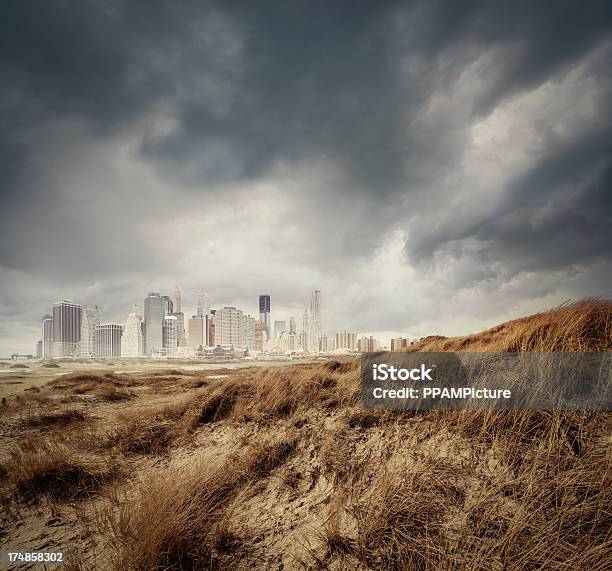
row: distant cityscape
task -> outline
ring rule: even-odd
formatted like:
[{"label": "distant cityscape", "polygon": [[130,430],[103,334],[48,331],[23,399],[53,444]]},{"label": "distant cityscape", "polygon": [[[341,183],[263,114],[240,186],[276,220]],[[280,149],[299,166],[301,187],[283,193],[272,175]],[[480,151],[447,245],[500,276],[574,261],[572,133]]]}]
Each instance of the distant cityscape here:
[{"label": "distant cityscape", "polygon": [[[323,332],[321,310],[321,292],[313,289],[309,302],[302,315],[299,324],[294,315],[287,320],[271,320],[272,311],[271,296],[264,293],[258,296],[259,317],[254,317],[233,306],[229,306],[213,309],[207,294],[199,294],[194,314],[187,319],[183,310],[181,289],[177,286],[172,297],[153,291],[144,298],[142,314],[136,304],[123,323],[105,323],[101,321],[98,305],[85,305],[66,300],[55,302],[51,312],[42,318],[41,338],[36,345],[36,358],[96,358],[100,359],[129,358],[200,358],[221,359],[283,357],[343,354],[374,351],[384,349],[398,350],[409,345],[408,339],[403,337],[391,339],[389,346],[384,346],[372,336],[358,336],[353,332],[343,331],[330,335]],[[12,358],[32,358],[35,356],[14,354]]]}]

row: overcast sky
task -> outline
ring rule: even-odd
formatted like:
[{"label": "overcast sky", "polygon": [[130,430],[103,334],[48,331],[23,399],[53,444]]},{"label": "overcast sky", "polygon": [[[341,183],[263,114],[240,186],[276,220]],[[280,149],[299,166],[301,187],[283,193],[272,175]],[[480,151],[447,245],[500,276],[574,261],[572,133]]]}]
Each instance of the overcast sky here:
[{"label": "overcast sky", "polygon": [[196,293],[207,292],[214,307],[233,304],[255,315],[260,292],[272,295],[272,319],[300,318],[313,288],[322,290],[324,332],[347,330],[377,335],[387,343],[389,335],[464,334],[587,295],[612,296],[612,12],[609,2],[436,2],[284,1],[271,2],[5,1],[0,6],[0,354],[34,351],[42,317],[60,298],[99,305],[103,320],[121,322],[149,290],[171,294],[176,283],[182,287],[185,313],[195,313]]}]

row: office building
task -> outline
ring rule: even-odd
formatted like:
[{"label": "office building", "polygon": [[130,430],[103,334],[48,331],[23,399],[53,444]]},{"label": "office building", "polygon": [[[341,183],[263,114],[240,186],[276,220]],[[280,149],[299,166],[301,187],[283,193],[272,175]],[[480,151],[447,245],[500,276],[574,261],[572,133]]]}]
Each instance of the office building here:
[{"label": "office building", "polygon": [[319,290],[313,290],[311,295],[310,308],[310,343],[312,352],[316,352],[320,349],[321,327],[321,294]]},{"label": "office building", "polygon": [[380,343],[375,339],[371,336],[369,337],[365,336],[358,340],[357,350],[361,352],[372,352],[376,351],[380,349]]},{"label": "office building", "polygon": [[167,315],[164,317],[163,328],[163,346],[165,355],[169,357],[174,357],[177,355],[178,345],[178,321],[176,315]]},{"label": "office building", "polygon": [[323,352],[328,352],[333,351],[335,347],[334,340],[333,338],[326,336],[328,335],[323,335],[321,336],[320,345],[320,351]]},{"label": "office building", "polygon": [[37,359],[41,359],[42,358],[43,348],[43,344],[42,340],[38,340],[36,344],[36,357]]},{"label": "office building", "polygon": [[295,334],[297,334],[296,323],[296,321],[294,316],[291,316],[289,320],[289,332]]},{"label": "office building", "polygon": [[304,310],[302,325],[302,330],[300,334],[300,343],[302,350],[307,352],[311,351],[311,336],[310,317],[308,309]]},{"label": "office building", "polygon": [[161,296],[161,297],[164,307],[164,314],[166,315],[170,315],[173,313],[174,309],[174,305],[173,301],[170,296],[166,295]]},{"label": "office building", "polygon": [[260,352],[264,350],[264,342],[268,340],[264,330],[263,329],[263,325],[261,320],[255,320],[255,350]]},{"label": "office building", "polygon": [[255,329],[256,325],[256,319],[247,314],[244,319],[244,345],[247,350],[252,351],[256,351],[256,345],[255,341],[256,333]]},{"label": "office building", "polygon": [[282,333],[286,331],[286,322],[284,321],[274,321],[274,338],[280,338],[282,334]]},{"label": "office building", "polygon": [[398,337],[400,338],[395,338],[391,339],[391,351],[395,351],[403,349],[408,347],[409,345],[409,340],[406,338]]},{"label": "office building", "polygon": [[56,357],[74,357],[79,355],[80,351],[81,332],[82,322],[82,306],[73,302],[68,300],[64,300],[53,305],[53,355]]},{"label": "office building", "polygon": [[144,341],[145,355],[149,356],[154,355],[158,355],[163,352],[163,340],[162,336],[163,322],[165,315],[166,304],[159,293],[151,292],[144,300]]},{"label": "office building", "polygon": [[335,349],[339,350],[356,351],[356,337],[355,333],[345,331],[343,332],[336,333],[335,340]]},{"label": "office building", "polygon": [[43,317],[42,322],[42,341],[43,345],[42,350],[42,358],[49,358],[53,356],[53,319],[52,315],[48,314]]},{"label": "office building", "polygon": [[270,295],[266,294],[259,295],[259,319],[262,323],[262,327],[266,334],[268,339],[272,338],[271,337],[271,325],[270,318],[271,304]]},{"label": "office building", "polygon": [[95,352],[95,345],[94,336],[95,326],[100,324],[98,305],[91,305],[89,306],[83,306],[82,315],[81,338],[80,353],[81,357],[94,356]]},{"label": "office building", "polygon": [[95,355],[98,358],[112,358],[121,357],[121,341],[123,329],[123,325],[113,324],[99,324],[94,327]]},{"label": "office building", "polygon": [[138,313],[136,305],[134,307],[134,311],[129,314],[126,322],[124,328],[121,341],[121,357],[140,357],[144,354],[143,327],[142,316]]},{"label": "office building", "polygon": [[194,315],[192,318],[188,319],[187,328],[187,342],[188,346],[196,350],[201,347],[206,347],[206,333],[205,329],[206,325],[206,320],[205,316]]},{"label": "office building", "polygon": [[211,314],[210,302],[208,296],[204,293],[200,293],[202,294],[198,294],[198,301],[197,306],[196,315],[203,316]]},{"label": "office building", "polygon": [[215,318],[216,310],[209,310],[209,314],[205,315],[206,324],[205,328],[206,340],[206,345],[209,347],[216,347],[215,338]]},{"label": "office building", "polygon": [[178,348],[186,346],[185,321],[184,312],[172,312],[172,316],[176,317],[177,321],[177,336],[178,334],[177,343]]},{"label": "office building", "polygon": [[173,303],[173,315],[177,316],[178,336],[178,348],[187,347],[186,334],[186,325],[185,316],[182,310],[182,292],[178,285],[176,285],[174,290]]},{"label": "office building", "polygon": [[175,313],[183,312],[182,311],[182,294],[180,289],[178,285],[176,285],[175,288],[174,293],[173,308]]},{"label": "office building", "polygon": [[224,347],[242,348],[245,346],[244,331],[244,316],[243,312],[235,307],[227,306],[216,310],[215,317],[215,344]]}]

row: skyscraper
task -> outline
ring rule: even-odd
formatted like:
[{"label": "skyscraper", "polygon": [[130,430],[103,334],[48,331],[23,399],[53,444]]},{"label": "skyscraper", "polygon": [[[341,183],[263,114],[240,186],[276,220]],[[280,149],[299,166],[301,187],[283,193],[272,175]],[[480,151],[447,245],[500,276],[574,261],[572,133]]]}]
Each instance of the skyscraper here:
[{"label": "skyscraper", "polygon": [[112,358],[121,356],[121,341],[123,329],[123,325],[113,324],[99,324],[94,327],[95,349],[95,356],[99,358]]},{"label": "skyscraper", "polygon": [[164,317],[163,328],[163,345],[166,356],[173,357],[177,355],[178,341],[178,332],[177,317],[173,315],[167,315]]},{"label": "skyscraper", "polygon": [[311,295],[310,310],[310,325],[311,329],[310,334],[310,338],[311,350],[314,352],[318,351],[320,346],[321,330],[321,315],[320,311],[321,295],[319,290],[313,290]]},{"label": "skyscraper", "polygon": [[250,351],[256,351],[256,344],[255,340],[256,332],[255,330],[256,326],[256,321],[254,317],[247,315],[244,319],[244,346]]},{"label": "skyscraper", "polygon": [[53,319],[52,315],[48,314],[43,317],[42,322],[42,343],[43,341],[42,354],[43,358],[49,358],[53,356]]},{"label": "skyscraper", "polygon": [[355,339],[356,337],[355,333],[345,331],[343,332],[336,333],[335,340],[335,349],[340,350],[347,350],[354,351],[356,348],[356,343]]},{"label": "skyscraper", "polygon": [[289,322],[289,333],[297,334],[296,324],[296,321],[294,316],[291,316]]},{"label": "skyscraper", "polygon": [[200,347],[206,346],[206,333],[205,328],[206,324],[206,320],[205,316],[194,315],[192,318],[188,319],[188,323],[187,340],[188,346],[196,350]]},{"label": "skyscraper", "polygon": [[304,311],[302,325],[302,330],[300,334],[300,344],[303,351],[309,352],[311,349],[311,343],[310,334],[311,332],[309,311],[306,308]]},{"label": "skyscraper", "polygon": [[161,296],[164,305],[164,309],[165,315],[169,315],[173,313],[174,307],[174,305],[172,299],[167,295],[165,295]]},{"label": "skyscraper", "polygon": [[142,326],[142,317],[138,312],[135,304],[133,312],[129,314],[123,332],[121,342],[121,356],[126,357],[141,357],[144,353]]},{"label": "skyscraper", "polygon": [[57,357],[72,356],[78,356],[80,349],[82,318],[82,306],[73,302],[68,300],[64,300],[53,305],[53,355]]},{"label": "skyscraper", "polygon": [[264,345],[264,340],[267,341],[266,336],[263,330],[263,326],[261,320],[255,320],[255,350],[259,351],[263,351]]},{"label": "skyscraper", "polygon": [[177,316],[178,336],[178,347],[185,347],[187,344],[186,340],[185,321],[185,316],[182,310],[182,294],[180,289],[177,284],[174,291],[173,310],[173,315]]},{"label": "skyscraper", "polygon": [[180,289],[178,285],[175,286],[174,295],[174,311],[177,312],[181,312],[182,310],[182,294]]},{"label": "skyscraper", "polygon": [[278,338],[280,337],[282,333],[286,331],[286,322],[284,321],[274,321],[274,338]]},{"label": "skyscraper", "polygon": [[94,334],[95,326],[100,324],[99,314],[97,305],[91,305],[89,306],[83,306],[82,315],[81,338],[80,352],[81,356],[93,356],[95,352]]},{"label": "skyscraper", "polygon": [[268,340],[271,338],[271,327],[270,316],[271,306],[270,295],[266,294],[259,295],[259,319],[262,323],[263,330],[266,332]]},{"label": "skyscraper", "polygon": [[215,334],[216,344],[225,347],[243,348],[245,346],[244,331],[244,316],[243,312],[235,307],[227,306],[216,310],[215,317]]},{"label": "skyscraper", "polygon": [[197,306],[196,315],[201,316],[209,315],[211,313],[210,302],[208,296],[204,293],[200,293],[202,294],[198,294],[198,301]]},{"label": "skyscraper", "polygon": [[158,355],[163,349],[163,334],[162,330],[165,313],[165,306],[164,301],[159,293],[151,292],[144,300],[144,328],[145,334],[144,339],[145,355],[149,356],[154,355]]}]

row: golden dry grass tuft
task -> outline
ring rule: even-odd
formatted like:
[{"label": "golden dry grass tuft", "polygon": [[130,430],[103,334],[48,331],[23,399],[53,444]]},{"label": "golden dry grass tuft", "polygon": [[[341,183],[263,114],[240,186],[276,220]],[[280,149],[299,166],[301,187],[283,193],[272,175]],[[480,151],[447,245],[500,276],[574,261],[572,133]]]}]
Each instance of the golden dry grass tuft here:
[{"label": "golden dry grass tuft", "polygon": [[439,336],[426,337],[410,347],[408,351],[436,351],[544,352],[590,352],[609,351],[612,343],[612,305],[609,300],[590,298],[576,302],[565,304],[551,310],[503,323],[482,332],[470,336],[450,338]]},{"label": "golden dry grass tuft", "polygon": [[257,444],[223,462],[216,462],[206,458],[184,465],[172,466],[159,472],[157,477],[141,485],[132,501],[125,502],[116,507],[111,505],[101,516],[101,525],[111,539],[114,550],[112,558],[115,568],[129,570],[215,568],[229,557],[228,552],[236,548],[242,540],[228,529],[225,519],[235,497],[247,486],[259,479],[264,478],[286,461],[295,448],[295,441],[289,438],[278,438],[271,441]]},{"label": "golden dry grass tuft", "polygon": [[88,495],[97,491],[105,484],[119,475],[120,467],[115,461],[104,459],[83,457],[59,441],[40,440],[27,440],[12,449],[7,460],[0,464],[0,473],[7,475],[3,480],[3,497],[17,496],[29,500],[45,495],[55,499],[66,499]]}]

